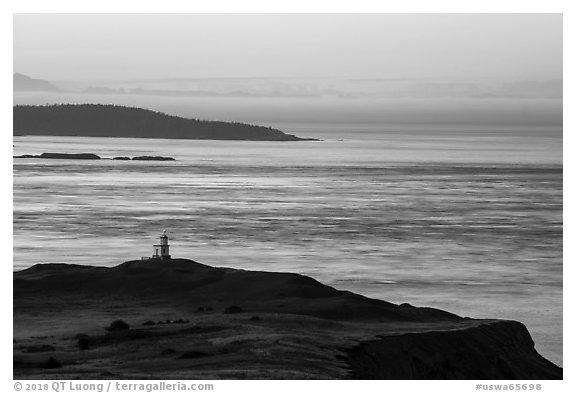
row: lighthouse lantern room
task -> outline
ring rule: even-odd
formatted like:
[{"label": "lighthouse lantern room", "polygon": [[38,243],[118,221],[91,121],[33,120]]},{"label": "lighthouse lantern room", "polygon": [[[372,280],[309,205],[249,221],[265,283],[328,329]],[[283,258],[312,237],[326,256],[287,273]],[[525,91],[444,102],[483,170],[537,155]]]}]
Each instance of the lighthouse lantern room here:
[{"label": "lighthouse lantern room", "polygon": [[168,231],[164,230],[162,235],[160,237],[160,244],[157,244],[153,246],[153,252],[152,259],[163,259],[161,260],[169,259],[171,258],[169,250],[168,237],[166,232]]}]

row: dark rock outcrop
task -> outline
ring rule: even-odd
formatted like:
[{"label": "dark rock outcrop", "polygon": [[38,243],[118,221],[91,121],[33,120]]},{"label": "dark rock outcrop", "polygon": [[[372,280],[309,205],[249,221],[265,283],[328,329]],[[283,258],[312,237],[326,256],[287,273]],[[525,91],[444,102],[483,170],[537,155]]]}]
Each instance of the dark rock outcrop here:
[{"label": "dark rock outcrop", "polygon": [[43,153],[40,155],[26,155],[16,156],[13,158],[30,158],[53,159],[62,159],[83,160],[98,160],[102,158],[96,154],[90,153]]},{"label": "dark rock outcrop", "polygon": [[[96,154],[90,153],[43,153],[40,155],[35,155],[25,154],[27,155],[14,156],[14,158],[29,158],[52,159],[61,159],[84,160],[98,160],[102,158]],[[174,157],[152,156],[137,156],[132,158],[123,156],[115,157],[114,156],[113,160],[129,161],[129,160],[140,161],[175,161]]]},{"label": "dark rock outcrop", "polygon": [[174,161],[176,160],[172,157],[152,156],[135,156],[137,157],[133,157],[132,160],[139,161]]},{"label": "dark rock outcrop", "polygon": [[563,375],[562,369],[545,359],[535,350],[532,338],[524,325],[514,321],[495,321],[466,329],[456,330],[422,332],[382,337],[378,340],[363,343],[349,352],[348,359],[352,367],[354,377],[360,379],[523,379],[562,379]]}]

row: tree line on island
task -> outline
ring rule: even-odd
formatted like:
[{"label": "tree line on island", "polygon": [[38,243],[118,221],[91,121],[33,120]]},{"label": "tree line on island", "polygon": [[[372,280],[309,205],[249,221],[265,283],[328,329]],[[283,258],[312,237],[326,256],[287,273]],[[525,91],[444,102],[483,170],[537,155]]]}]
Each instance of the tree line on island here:
[{"label": "tree line on island", "polygon": [[307,138],[300,138],[273,128],[236,122],[210,121],[184,118],[150,110],[139,108],[114,105],[90,104],[57,104],[40,106],[24,105],[17,105],[13,107],[13,132],[15,136],[22,135],[76,136],[175,139],[238,140],[265,141],[289,141],[316,140]]}]

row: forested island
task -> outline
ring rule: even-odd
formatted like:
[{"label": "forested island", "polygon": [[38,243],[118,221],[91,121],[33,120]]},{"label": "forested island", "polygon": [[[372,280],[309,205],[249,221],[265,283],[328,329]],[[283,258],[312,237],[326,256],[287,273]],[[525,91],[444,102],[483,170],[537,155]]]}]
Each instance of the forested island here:
[{"label": "forested island", "polygon": [[268,141],[296,141],[316,139],[300,138],[273,128],[234,122],[210,121],[184,118],[146,109],[113,105],[89,104],[60,104],[43,106],[17,105],[13,107],[13,136],[30,135],[106,137],[177,139],[233,140]]}]

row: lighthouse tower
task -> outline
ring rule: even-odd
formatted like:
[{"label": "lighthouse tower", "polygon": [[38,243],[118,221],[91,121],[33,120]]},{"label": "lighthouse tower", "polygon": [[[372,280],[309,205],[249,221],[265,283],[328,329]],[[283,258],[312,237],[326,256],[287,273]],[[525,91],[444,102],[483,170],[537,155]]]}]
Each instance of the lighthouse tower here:
[{"label": "lighthouse tower", "polygon": [[169,251],[168,237],[166,232],[168,231],[164,230],[162,235],[160,237],[160,244],[154,245],[153,248],[153,252],[152,259],[159,259],[166,260],[171,258]]}]

